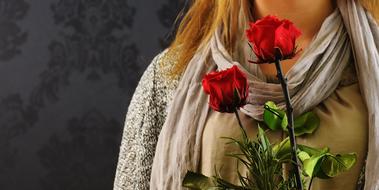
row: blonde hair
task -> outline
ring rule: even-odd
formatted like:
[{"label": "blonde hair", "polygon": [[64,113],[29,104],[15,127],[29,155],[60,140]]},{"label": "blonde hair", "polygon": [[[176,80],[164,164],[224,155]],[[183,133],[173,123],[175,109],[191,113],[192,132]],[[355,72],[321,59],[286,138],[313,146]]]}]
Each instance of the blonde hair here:
[{"label": "blonde hair", "polygon": [[379,0],[360,0],[361,4],[368,10],[369,10],[379,23]]},{"label": "blonde hair", "polygon": [[[178,59],[172,69],[170,75],[175,76],[183,72],[191,58],[192,58],[197,50],[206,43],[208,42],[212,35],[219,26],[222,30],[221,37],[223,42],[227,50],[232,54],[235,48],[237,40],[241,34],[238,30],[241,23],[246,21],[240,19],[240,13],[244,14],[242,17],[252,19],[252,0],[192,0],[192,4],[188,11],[179,25],[176,36],[169,49],[168,54],[174,54],[178,56]],[[373,14],[378,20],[379,16],[379,0],[360,0],[361,4]]]}]

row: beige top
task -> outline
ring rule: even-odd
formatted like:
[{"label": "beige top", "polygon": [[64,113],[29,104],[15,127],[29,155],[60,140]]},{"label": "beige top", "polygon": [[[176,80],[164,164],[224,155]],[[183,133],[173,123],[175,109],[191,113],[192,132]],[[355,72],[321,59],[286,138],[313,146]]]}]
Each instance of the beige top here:
[{"label": "beige top", "polygon": [[[358,160],[355,166],[349,171],[335,178],[326,180],[316,179],[313,181],[312,190],[355,190],[357,184],[367,151],[367,143],[368,123],[366,107],[362,99],[358,83],[338,88],[331,96],[313,110],[319,117],[321,121],[320,126],[314,134],[299,138],[297,138],[298,144],[302,144],[315,147],[329,147],[332,153],[346,153],[355,152],[358,156]],[[230,144],[224,144],[228,141],[220,137],[228,137],[239,138],[241,135],[237,121],[234,114],[222,113],[210,111],[203,133],[202,141],[201,162],[200,170],[202,174],[209,176],[215,176],[215,168],[224,179],[235,184],[239,184],[237,174],[237,162],[235,158],[225,156],[225,153],[237,152],[238,148],[234,145]],[[257,128],[256,121],[240,112],[241,119],[250,137],[255,137],[257,133]],[[283,140],[282,132],[274,132],[270,131],[268,135],[271,142],[277,142]],[[240,172],[245,173],[246,169],[242,164],[239,164]]]}]

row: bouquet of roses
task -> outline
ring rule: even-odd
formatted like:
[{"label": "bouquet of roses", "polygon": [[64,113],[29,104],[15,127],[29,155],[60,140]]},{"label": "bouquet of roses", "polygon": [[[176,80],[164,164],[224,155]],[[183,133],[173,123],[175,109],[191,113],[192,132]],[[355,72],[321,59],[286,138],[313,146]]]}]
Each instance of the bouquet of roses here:
[{"label": "bouquet of roses", "polygon": [[[283,190],[294,189],[303,190],[307,186],[309,190],[314,178],[326,179],[335,177],[341,173],[349,170],[356,162],[356,154],[331,154],[328,147],[322,148],[310,147],[296,143],[296,137],[312,133],[318,128],[320,121],[316,114],[312,112],[304,113],[295,119],[288,89],[287,80],[283,75],[280,61],[293,58],[297,54],[296,45],[296,40],[302,33],[288,20],[280,20],[273,16],[268,16],[254,23],[250,23],[250,27],[246,33],[252,48],[258,59],[250,62],[257,64],[274,63],[277,71],[277,76],[281,84],[286,103],[286,111],[279,109],[275,103],[270,101],[264,105],[263,121],[259,125],[269,130],[283,130],[290,136],[279,143],[271,144],[262,128],[258,127],[259,132],[256,139],[250,139],[241,123],[237,110],[246,104],[249,88],[247,79],[237,66],[222,71],[209,73],[203,78],[203,89],[210,96],[209,105],[215,111],[226,113],[234,113],[239,123],[242,135],[241,140],[227,138],[239,148],[240,153],[232,153],[227,155],[234,157],[248,169],[247,174],[242,174],[237,171],[240,184],[233,184],[223,179],[219,175],[211,177],[189,171],[183,182],[184,187],[203,190],[216,189],[261,190]],[[291,170],[286,175],[283,171],[283,165],[292,165]]]}]

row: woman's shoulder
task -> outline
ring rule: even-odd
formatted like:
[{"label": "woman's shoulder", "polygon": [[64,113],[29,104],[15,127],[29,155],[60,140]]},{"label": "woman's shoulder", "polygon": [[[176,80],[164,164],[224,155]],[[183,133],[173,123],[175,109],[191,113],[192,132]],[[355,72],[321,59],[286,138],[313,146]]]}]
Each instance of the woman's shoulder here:
[{"label": "woman's shoulder", "polygon": [[154,76],[156,83],[156,85],[158,92],[164,92],[168,99],[172,99],[171,98],[174,92],[178,85],[181,75],[172,76],[170,74],[177,63],[178,58],[177,54],[169,52],[169,49],[166,49],[160,53],[156,56],[152,62],[152,64],[154,68]]},{"label": "woman's shoulder", "polygon": [[176,57],[170,57],[168,53],[168,49],[165,50],[157,54],[152,60],[143,73],[134,92],[133,97],[131,100],[129,109],[134,106],[139,106],[142,101],[148,104],[153,104],[158,103],[164,106],[170,101],[179,81],[179,77],[169,77],[168,74],[171,70],[176,61]]}]

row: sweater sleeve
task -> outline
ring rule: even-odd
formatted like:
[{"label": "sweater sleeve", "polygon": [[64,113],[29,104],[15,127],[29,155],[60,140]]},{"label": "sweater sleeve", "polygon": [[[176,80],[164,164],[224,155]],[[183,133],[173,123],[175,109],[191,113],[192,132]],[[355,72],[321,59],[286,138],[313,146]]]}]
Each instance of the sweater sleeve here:
[{"label": "sweater sleeve", "polygon": [[167,89],[162,82],[162,78],[158,71],[159,63],[163,56],[164,52],[154,58],[152,62],[145,71],[141,78],[132,98],[125,118],[125,122],[118,160],[114,184],[114,190],[142,190],[149,189],[149,185],[151,170],[155,149],[159,134],[165,119],[167,102]]}]

